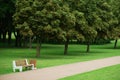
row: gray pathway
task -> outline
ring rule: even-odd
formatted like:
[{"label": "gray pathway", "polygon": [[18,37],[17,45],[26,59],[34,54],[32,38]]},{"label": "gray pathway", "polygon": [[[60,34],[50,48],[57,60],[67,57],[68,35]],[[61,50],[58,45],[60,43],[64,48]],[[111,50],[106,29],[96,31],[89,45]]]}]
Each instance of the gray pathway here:
[{"label": "gray pathway", "polygon": [[64,77],[73,75],[86,72],[94,70],[105,67],[114,65],[119,64],[120,64],[120,56],[116,56],[114,57],[113,57],[101,59],[89,61],[81,62],[70,64],[63,65],[59,66],[44,68],[42,69],[32,70],[24,72],[12,73],[13,74],[2,75],[0,76],[0,80],[59,80],[57,79],[62,78]]}]

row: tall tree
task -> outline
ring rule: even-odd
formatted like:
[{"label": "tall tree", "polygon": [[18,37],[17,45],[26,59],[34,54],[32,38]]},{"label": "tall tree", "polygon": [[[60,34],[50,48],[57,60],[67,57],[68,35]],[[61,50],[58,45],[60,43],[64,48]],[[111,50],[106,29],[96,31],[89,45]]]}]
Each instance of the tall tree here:
[{"label": "tall tree", "polygon": [[62,8],[61,9],[61,17],[60,22],[61,20],[60,24],[60,28],[65,32],[65,36],[63,37],[65,37],[65,41],[64,54],[65,56],[67,53],[69,41],[71,39],[74,37],[75,37],[76,33],[75,28],[74,30],[75,22],[76,19],[73,13],[71,12],[70,11],[69,5],[67,4],[63,4]]},{"label": "tall tree", "polygon": [[[64,38],[63,34],[64,36],[64,34],[60,27],[59,28],[60,24],[60,20],[61,16],[60,12],[61,8],[59,3],[61,2],[52,0],[44,1],[40,0],[42,1],[37,0],[39,1],[38,2],[34,2],[33,9],[35,12],[33,13],[35,13],[33,17],[31,17],[31,19],[33,23],[31,27],[31,30],[32,28],[34,34],[36,37],[38,41],[39,43],[40,41],[40,46],[38,45],[37,51],[37,55],[35,56],[39,57],[40,56],[40,52],[41,46],[42,41],[48,39],[48,40],[53,39],[59,39],[63,40]],[[42,5],[37,5],[40,4]]]},{"label": "tall tree", "polygon": [[117,43],[119,38],[120,38],[120,13],[119,15],[120,11],[120,5],[119,7],[120,3],[119,0],[111,0],[110,4],[112,7],[111,6],[114,16],[114,22],[113,20],[114,24],[112,25],[111,26],[110,31],[111,31],[110,35],[111,33],[111,38],[115,40],[114,47],[115,49],[117,47]]},{"label": "tall tree", "polygon": [[16,25],[16,28],[19,32],[21,36],[22,33],[22,36],[28,36],[29,32],[33,34],[37,41],[37,45],[36,49],[37,49],[36,57],[39,57],[40,56],[40,52],[42,41],[46,39],[56,39],[54,38],[59,39],[64,38],[64,34],[60,27],[59,28],[60,24],[59,26],[60,23],[61,13],[58,13],[62,11],[61,10],[60,6],[59,1],[49,0],[44,1],[42,0],[32,0],[34,1],[29,0],[25,1],[27,0],[18,0],[16,4],[16,13],[14,15],[14,20],[15,20],[14,24]]},{"label": "tall tree", "polygon": [[6,42],[6,35],[8,32],[8,43],[12,42],[11,41],[11,35],[14,30],[14,26],[12,24],[13,20],[12,22],[12,16],[15,10],[14,3],[15,5],[15,0],[0,0],[0,38],[1,40],[1,36],[3,40],[1,41]]},{"label": "tall tree", "polygon": [[[96,0],[98,1],[94,0],[90,1],[92,0],[86,0],[87,2],[85,10],[87,12],[85,13],[86,19],[88,22],[88,26],[90,26],[94,29],[91,29],[96,31],[94,32],[97,32],[97,37],[101,38],[104,39],[110,39],[110,33],[109,35],[110,31],[109,29],[113,26],[112,25],[116,23],[116,18],[115,20],[114,15],[112,11],[111,7],[109,3],[110,0],[105,1],[107,0]],[[93,39],[97,38],[94,36],[90,37]],[[88,37],[87,40],[90,39],[90,41],[93,41],[89,38]],[[95,31],[91,31],[93,32]]]},{"label": "tall tree", "polygon": [[78,32],[86,43],[87,47],[87,50],[85,51],[89,52],[90,48],[90,43],[93,42],[97,34],[96,29],[95,31],[95,27],[93,23],[95,20],[94,16],[96,7],[94,0],[90,1],[92,0],[83,0],[85,1],[81,0],[76,0],[78,1],[73,1],[69,3],[72,5],[71,8],[74,12],[76,17],[76,26],[75,27]]},{"label": "tall tree", "polygon": [[15,8],[16,6],[16,11],[14,15],[13,16],[14,23],[15,27],[16,30],[14,34],[15,34],[16,40],[16,46],[21,46],[22,42],[22,38],[23,39],[29,36],[30,38],[33,34],[33,33],[31,29],[30,30],[30,26],[29,22],[30,24],[29,18],[32,14],[32,10],[31,12],[32,8],[30,6],[32,2],[32,0],[26,0],[28,1],[24,0],[17,0],[16,3]]},{"label": "tall tree", "polygon": [[60,24],[60,28],[64,31],[62,32],[65,32],[65,36],[64,34],[65,39],[65,43],[64,46],[65,44],[64,51],[64,55],[67,55],[68,50],[69,40],[75,39],[79,40],[83,40],[84,38],[84,37],[81,33],[77,31],[75,27],[77,23],[77,21],[79,21],[76,14],[76,10],[74,10],[73,6],[72,6],[75,1],[67,0],[63,1],[62,2],[62,6],[61,10],[62,8],[61,13],[61,17],[60,22],[61,20]]}]

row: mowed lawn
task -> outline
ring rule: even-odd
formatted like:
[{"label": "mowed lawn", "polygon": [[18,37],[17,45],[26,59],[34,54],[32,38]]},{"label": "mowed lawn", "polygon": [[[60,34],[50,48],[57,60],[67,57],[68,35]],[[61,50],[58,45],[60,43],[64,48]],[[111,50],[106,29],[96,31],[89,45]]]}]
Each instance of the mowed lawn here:
[{"label": "mowed lawn", "polygon": [[58,80],[120,80],[120,63],[119,65],[115,65],[113,66],[107,67],[100,69],[89,72],[83,73],[84,74],[79,74],[64,78]]},{"label": "mowed lawn", "polygon": [[[30,60],[31,59],[36,59],[37,61],[37,68],[43,68],[52,66],[56,66],[60,65],[73,63],[78,62],[91,60],[103,58],[115,56],[120,56],[120,46],[118,46],[118,49],[113,49],[113,44],[114,46],[113,41],[112,43],[103,45],[91,45],[90,49],[90,53],[86,53],[86,45],[72,44],[69,45],[68,51],[68,55],[63,55],[64,49],[64,45],[47,44],[42,44],[41,55],[40,59],[35,57],[36,53],[36,49],[34,48],[31,49],[27,48],[14,48],[16,47],[10,48],[2,48],[1,46],[0,51],[0,75],[3,74],[13,73],[12,68],[12,62],[13,60],[26,59]],[[119,43],[117,44],[120,44],[120,40]]]}]

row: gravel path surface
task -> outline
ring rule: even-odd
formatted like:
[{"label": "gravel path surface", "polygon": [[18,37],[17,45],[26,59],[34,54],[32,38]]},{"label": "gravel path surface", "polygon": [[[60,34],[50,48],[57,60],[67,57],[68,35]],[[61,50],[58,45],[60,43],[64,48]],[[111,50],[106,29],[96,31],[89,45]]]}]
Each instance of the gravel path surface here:
[{"label": "gravel path surface", "polygon": [[13,73],[12,74],[0,75],[0,80],[59,80],[57,79],[62,78],[64,77],[73,75],[86,72],[94,70],[105,67],[114,65],[119,64],[120,64],[120,56],[114,56],[116,57],[111,57],[102,59],[94,60],[82,62],[72,63],[74,64],[69,64],[58,66],[51,67],[45,68],[34,70],[27,71],[23,72]]}]

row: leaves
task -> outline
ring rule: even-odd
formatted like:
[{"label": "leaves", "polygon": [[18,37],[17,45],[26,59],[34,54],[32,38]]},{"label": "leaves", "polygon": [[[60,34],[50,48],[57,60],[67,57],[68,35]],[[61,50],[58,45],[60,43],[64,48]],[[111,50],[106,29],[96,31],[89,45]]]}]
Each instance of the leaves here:
[{"label": "leaves", "polygon": [[[69,37],[70,39],[75,38],[81,40],[88,40],[92,41],[97,37],[95,36],[99,36],[104,39],[103,35],[106,36],[110,36],[110,31],[115,32],[111,30],[115,27],[112,26],[118,26],[118,25],[120,21],[117,19],[120,19],[119,14],[118,16],[119,10],[119,8],[117,3],[113,3],[117,5],[115,6],[114,4],[115,10],[114,10],[110,4],[111,4],[115,1],[107,0],[97,0],[99,1],[93,0],[76,0],[78,1],[70,0],[48,0],[42,1],[44,0],[18,0],[16,3],[16,12],[13,17],[14,19],[14,23],[18,25],[22,25],[23,27],[23,23],[25,25],[25,21],[27,23],[26,27],[24,25],[24,29],[23,30],[28,26],[31,31],[35,34],[33,35],[38,35],[39,33],[39,37],[44,35],[44,37],[58,39],[65,40],[67,39],[64,39]],[[19,26],[15,27],[18,28],[18,27]],[[117,17],[119,18],[116,18]]]}]

